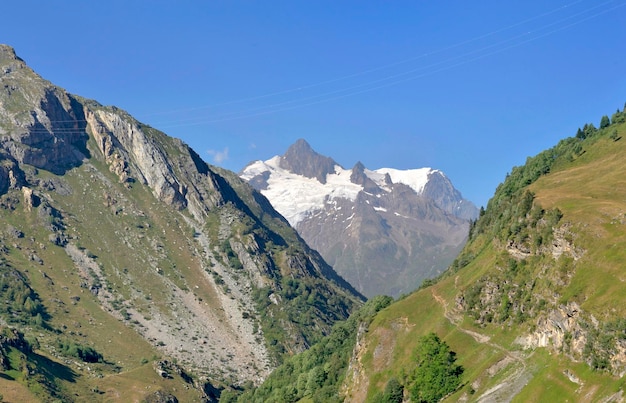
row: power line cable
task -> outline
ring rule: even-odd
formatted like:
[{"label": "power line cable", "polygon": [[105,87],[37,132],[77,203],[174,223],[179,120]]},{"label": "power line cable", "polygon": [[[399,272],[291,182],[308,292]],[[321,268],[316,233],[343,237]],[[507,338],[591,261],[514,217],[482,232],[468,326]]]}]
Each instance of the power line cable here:
[{"label": "power line cable", "polygon": [[[365,75],[401,65],[457,48],[489,37],[497,34],[556,13],[584,1],[585,0],[578,0],[551,10],[496,30],[429,52],[416,56],[369,69],[339,77],[293,88],[250,97],[201,106],[171,110],[146,114],[145,117],[168,114],[186,112],[197,110],[215,108],[215,107],[247,102],[301,91]],[[593,9],[601,6],[603,4],[590,8]],[[615,0],[611,0],[602,4],[609,3]]]},{"label": "power line cable", "polygon": [[[616,1],[610,0],[539,27],[532,31],[528,31],[468,52],[433,63],[347,87],[337,89],[319,94],[302,97],[267,105],[263,105],[243,110],[227,112],[215,117],[202,116],[185,119],[178,119],[168,125],[168,121],[150,125],[162,127],[162,129],[197,125],[242,119],[286,111],[340,99],[396,85],[457,67],[507,50],[534,41],[576,25],[624,6],[626,3],[619,4],[563,26],[544,33],[482,55],[481,53],[532,35],[586,14]],[[559,12],[583,1],[578,0],[521,21],[476,37],[417,56],[356,73],[288,90],[279,91],[268,94],[206,106],[174,110],[165,113],[173,113],[197,110],[267,98],[274,96],[296,92],[368,74],[404,64],[466,45]],[[54,132],[81,133],[85,130],[78,128],[53,128]],[[49,120],[48,123],[82,123],[86,120]],[[30,132],[48,132],[48,129],[36,129]],[[473,55],[479,55],[466,60],[462,59]]]},{"label": "power line cable", "polygon": [[[179,120],[175,123],[170,125],[165,124],[159,127],[168,128],[190,126],[227,121],[237,120],[291,110],[344,98],[388,87],[427,76],[485,58],[545,37],[592,19],[626,5],[626,3],[617,5],[568,24],[559,28],[556,28],[542,34],[473,58],[446,66],[444,64],[464,58],[543,31],[548,28],[562,23],[590,12],[615,1],[608,1],[603,3],[543,26],[533,31],[529,31],[473,51],[438,62],[364,83],[320,94],[274,104],[256,107],[241,111],[230,112],[217,117],[201,117]],[[433,70],[401,79],[398,78],[441,65],[443,66]],[[356,91],[351,91],[382,82],[386,83]],[[283,106],[304,101],[312,101],[286,107]]]}]

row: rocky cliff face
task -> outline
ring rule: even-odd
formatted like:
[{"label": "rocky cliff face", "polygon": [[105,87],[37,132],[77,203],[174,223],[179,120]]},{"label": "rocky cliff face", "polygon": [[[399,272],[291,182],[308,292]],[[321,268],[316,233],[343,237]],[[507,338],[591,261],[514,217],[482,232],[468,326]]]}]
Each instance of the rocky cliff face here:
[{"label": "rocky cliff face", "polygon": [[290,147],[280,160],[280,165],[282,168],[299,175],[302,175],[309,178],[315,178],[322,184],[326,183],[326,179],[327,175],[333,173],[335,168],[336,162],[329,157],[325,157],[315,152],[305,140],[300,139]]},{"label": "rocky cliff face", "polygon": [[80,108],[74,109],[75,101],[71,96],[61,89],[51,86],[48,82],[33,74],[23,61],[16,56],[13,50],[5,45],[0,45],[0,62],[2,66],[2,86],[0,98],[2,102],[0,113],[0,146],[6,156],[17,162],[31,165],[59,174],[69,168],[77,166],[85,156],[86,148],[85,120]]},{"label": "rocky cliff face", "polygon": [[470,220],[477,217],[477,209],[471,202],[464,200],[445,175],[439,171],[428,169],[401,171],[392,169],[368,170],[360,161],[350,170],[344,169],[330,158],[319,155],[303,140],[298,140],[285,154],[264,162],[258,161],[245,168],[241,175],[270,199],[279,212],[284,215],[310,245],[319,251],[334,268],[360,291],[369,296],[384,294],[395,296],[414,290],[425,278],[434,277],[450,264],[464,243]]},{"label": "rocky cliff face", "polygon": [[477,216],[476,206],[464,199],[459,191],[455,189],[449,179],[444,176],[439,170],[430,174],[422,192],[423,197],[434,201],[436,205],[446,212],[457,217],[469,220],[475,220]]},{"label": "rocky cliff face", "polygon": [[[43,272],[43,278],[28,276],[35,293],[43,297],[45,313],[33,331],[41,335],[42,349],[62,360],[53,338],[91,344],[123,372],[135,370],[140,362],[158,354],[178,360],[178,366],[209,382],[225,385],[261,381],[284,355],[303,350],[328,331],[336,320],[345,318],[363,298],[310,249],[263,197],[232,173],[208,165],[185,144],[137,121],[126,112],[69,94],[38,76],[8,46],[0,45],[0,212],[3,221],[13,229],[1,237],[3,260],[25,272]],[[197,382],[191,386],[206,395],[205,383]],[[0,323],[13,323],[10,316],[0,318]],[[98,369],[107,374],[107,366]]]}]

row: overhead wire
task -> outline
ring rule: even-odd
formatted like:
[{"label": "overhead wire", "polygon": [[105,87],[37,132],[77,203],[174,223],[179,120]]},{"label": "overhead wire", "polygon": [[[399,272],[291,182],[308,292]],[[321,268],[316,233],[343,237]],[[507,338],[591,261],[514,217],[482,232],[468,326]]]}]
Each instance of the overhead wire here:
[{"label": "overhead wire", "polygon": [[[617,1],[609,0],[543,25],[539,27],[461,54],[438,61],[356,84],[312,95],[298,97],[287,100],[209,116],[204,115],[188,118],[162,121],[149,125],[163,129],[201,125],[249,118],[302,108],[349,97],[408,82],[467,64],[537,40],[572,27],[626,5],[626,3],[621,3],[594,13],[594,11]],[[584,1],[578,0],[496,30],[410,58],[335,78],[293,88],[251,97],[238,99],[210,105],[181,109],[177,109],[144,115],[146,117],[211,109],[216,107],[237,104],[301,92],[305,90],[344,81],[389,69],[465,46],[560,12]],[[78,128],[55,128],[54,131],[69,133],[85,131]],[[86,120],[50,120],[45,123],[82,123]],[[559,25],[582,16],[585,17],[563,25]],[[48,129],[33,129],[44,132]]]},{"label": "overhead wire", "polygon": [[[611,3],[615,3],[615,0],[610,0],[544,25],[540,27],[462,54],[440,61],[358,84],[322,93],[242,110],[223,113],[219,116],[213,117],[202,116],[184,119],[178,119],[170,124],[164,122],[160,127],[167,128],[182,127],[236,120],[249,118],[291,110],[314,105],[365,93],[399,84],[434,74],[485,58],[545,37],[555,33],[572,27],[626,5],[626,3],[622,3],[589,15],[592,12]],[[567,7],[567,5],[524,21],[529,22],[554,13]],[[471,43],[481,38],[490,37],[492,33],[506,31],[506,27],[461,43]],[[545,30],[581,16],[585,17],[562,26],[544,32]],[[509,26],[514,27],[521,26],[523,21]],[[452,45],[444,49],[451,49],[461,45]],[[499,49],[486,53],[481,53],[494,48]],[[428,54],[442,53],[442,49]],[[402,64],[403,62],[385,65],[388,66]],[[383,66],[369,71],[385,69]],[[423,55],[412,59],[416,60],[425,56]],[[479,55],[468,59],[463,59],[474,55]],[[506,44],[510,45],[500,48],[498,47]],[[525,37],[523,41],[515,42]],[[434,67],[439,67],[433,70],[428,70]]]},{"label": "overhead wire", "polygon": [[[585,0],[577,0],[572,2],[540,14],[496,30],[465,40],[416,56],[379,66],[346,75],[292,88],[255,96],[216,103],[208,105],[149,113],[143,116],[153,116],[165,114],[186,112],[203,109],[210,109],[216,107],[262,99],[301,91],[312,88],[353,78],[405,64],[441,53],[475,42],[533,21],[550,15],[584,1]],[[605,3],[613,1],[611,0]]]}]

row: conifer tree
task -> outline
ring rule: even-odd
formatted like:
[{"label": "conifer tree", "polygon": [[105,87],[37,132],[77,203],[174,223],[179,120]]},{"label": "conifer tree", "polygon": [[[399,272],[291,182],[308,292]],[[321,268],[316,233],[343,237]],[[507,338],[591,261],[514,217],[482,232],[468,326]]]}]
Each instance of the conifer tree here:
[{"label": "conifer tree", "polygon": [[608,116],[607,115],[603,115],[600,122],[600,129],[602,129],[608,127],[610,124],[610,120]]}]

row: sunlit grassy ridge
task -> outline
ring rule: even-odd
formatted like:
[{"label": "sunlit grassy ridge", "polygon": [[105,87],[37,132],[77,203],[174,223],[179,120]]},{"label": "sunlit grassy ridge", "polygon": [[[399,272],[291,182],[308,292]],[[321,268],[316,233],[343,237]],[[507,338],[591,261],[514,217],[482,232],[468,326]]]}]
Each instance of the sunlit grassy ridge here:
[{"label": "sunlit grassy ridge", "polygon": [[[423,289],[383,310],[373,321],[365,341],[368,352],[381,350],[380,334],[391,331],[395,343],[390,361],[379,367],[364,358],[364,371],[371,382],[366,390],[369,397],[382,388],[391,376],[401,376],[414,365],[408,357],[417,336],[433,330],[448,342],[465,368],[465,384],[449,400],[497,395],[489,389],[498,386],[520,401],[539,400],[591,400],[612,395],[624,386],[619,376],[624,364],[613,360],[620,352],[626,337],[623,325],[624,310],[626,251],[626,143],[622,138],[626,133],[623,112],[613,115],[613,124],[597,130],[586,125],[585,134],[563,140],[555,147],[529,159],[524,166],[514,168],[497,190],[479,221],[472,226],[471,239],[455,263],[435,285]],[[581,313],[579,320],[587,336],[582,355],[566,344],[560,350],[549,347],[524,348],[515,342],[520,337],[537,331],[540,321],[554,310],[573,302],[579,303]],[[392,322],[407,317],[406,332],[393,332]],[[437,300],[446,311],[433,309],[433,300]],[[471,292],[475,292],[473,301],[468,301]],[[359,385],[349,384],[349,388],[359,389]]]},{"label": "sunlit grassy ridge", "polygon": [[[64,226],[67,236],[98,263],[106,275],[97,280],[79,272],[63,248],[50,242],[51,231],[45,227],[52,222],[50,216],[41,213],[42,206],[28,207],[18,193],[10,192],[1,199],[5,205],[15,203],[12,207],[0,209],[0,221],[19,230],[21,234],[5,234],[2,239],[4,250],[2,274],[4,278],[23,280],[27,286],[36,291],[37,300],[42,301],[43,310],[30,303],[16,315],[3,317],[10,327],[20,327],[34,351],[20,352],[14,349],[10,353],[10,364],[4,380],[9,382],[1,389],[11,391],[3,396],[9,401],[79,401],[90,400],[97,401],[113,396],[126,401],[139,400],[154,391],[170,391],[185,384],[176,374],[171,381],[159,376],[152,364],[163,355],[135,331],[130,319],[126,324],[105,311],[90,287],[96,285],[111,292],[121,312],[128,300],[134,300],[134,308],[148,316],[150,303],[164,303],[158,296],[165,291],[150,277],[158,275],[149,270],[149,264],[141,261],[148,251],[146,243],[133,254],[130,249],[114,248],[120,239],[120,231],[149,224],[154,228],[155,223],[148,217],[126,215],[122,222],[113,223],[114,212],[105,209],[110,215],[98,213],[105,200],[106,189],[100,187],[100,182],[89,178],[95,173],[85,166],[62,178],[70,187],[82,190],[68,194],[48,193],[64,211],[55,222]],[[175,395],[192,401],[202,398],[198,390],[181,388]],[[60,179],[55,174],[32,170],[39,180]],[[183,253],[175,256],[168,268],[176,264],[185,267]],[[156,216],[165,217],[172,215],[152,210]],[[42,324],[38,319],[38,310],[44,313]],[[14,292],[24,290],[24,286],[10,288]],[[20,276],[12,275],[14,268],[19,269]],[[118,253],[103,253],[111,247]],[[24,373],[23,368],[31,368],[32,374]],[[140,292],[135,279],[142,284]]]}]

